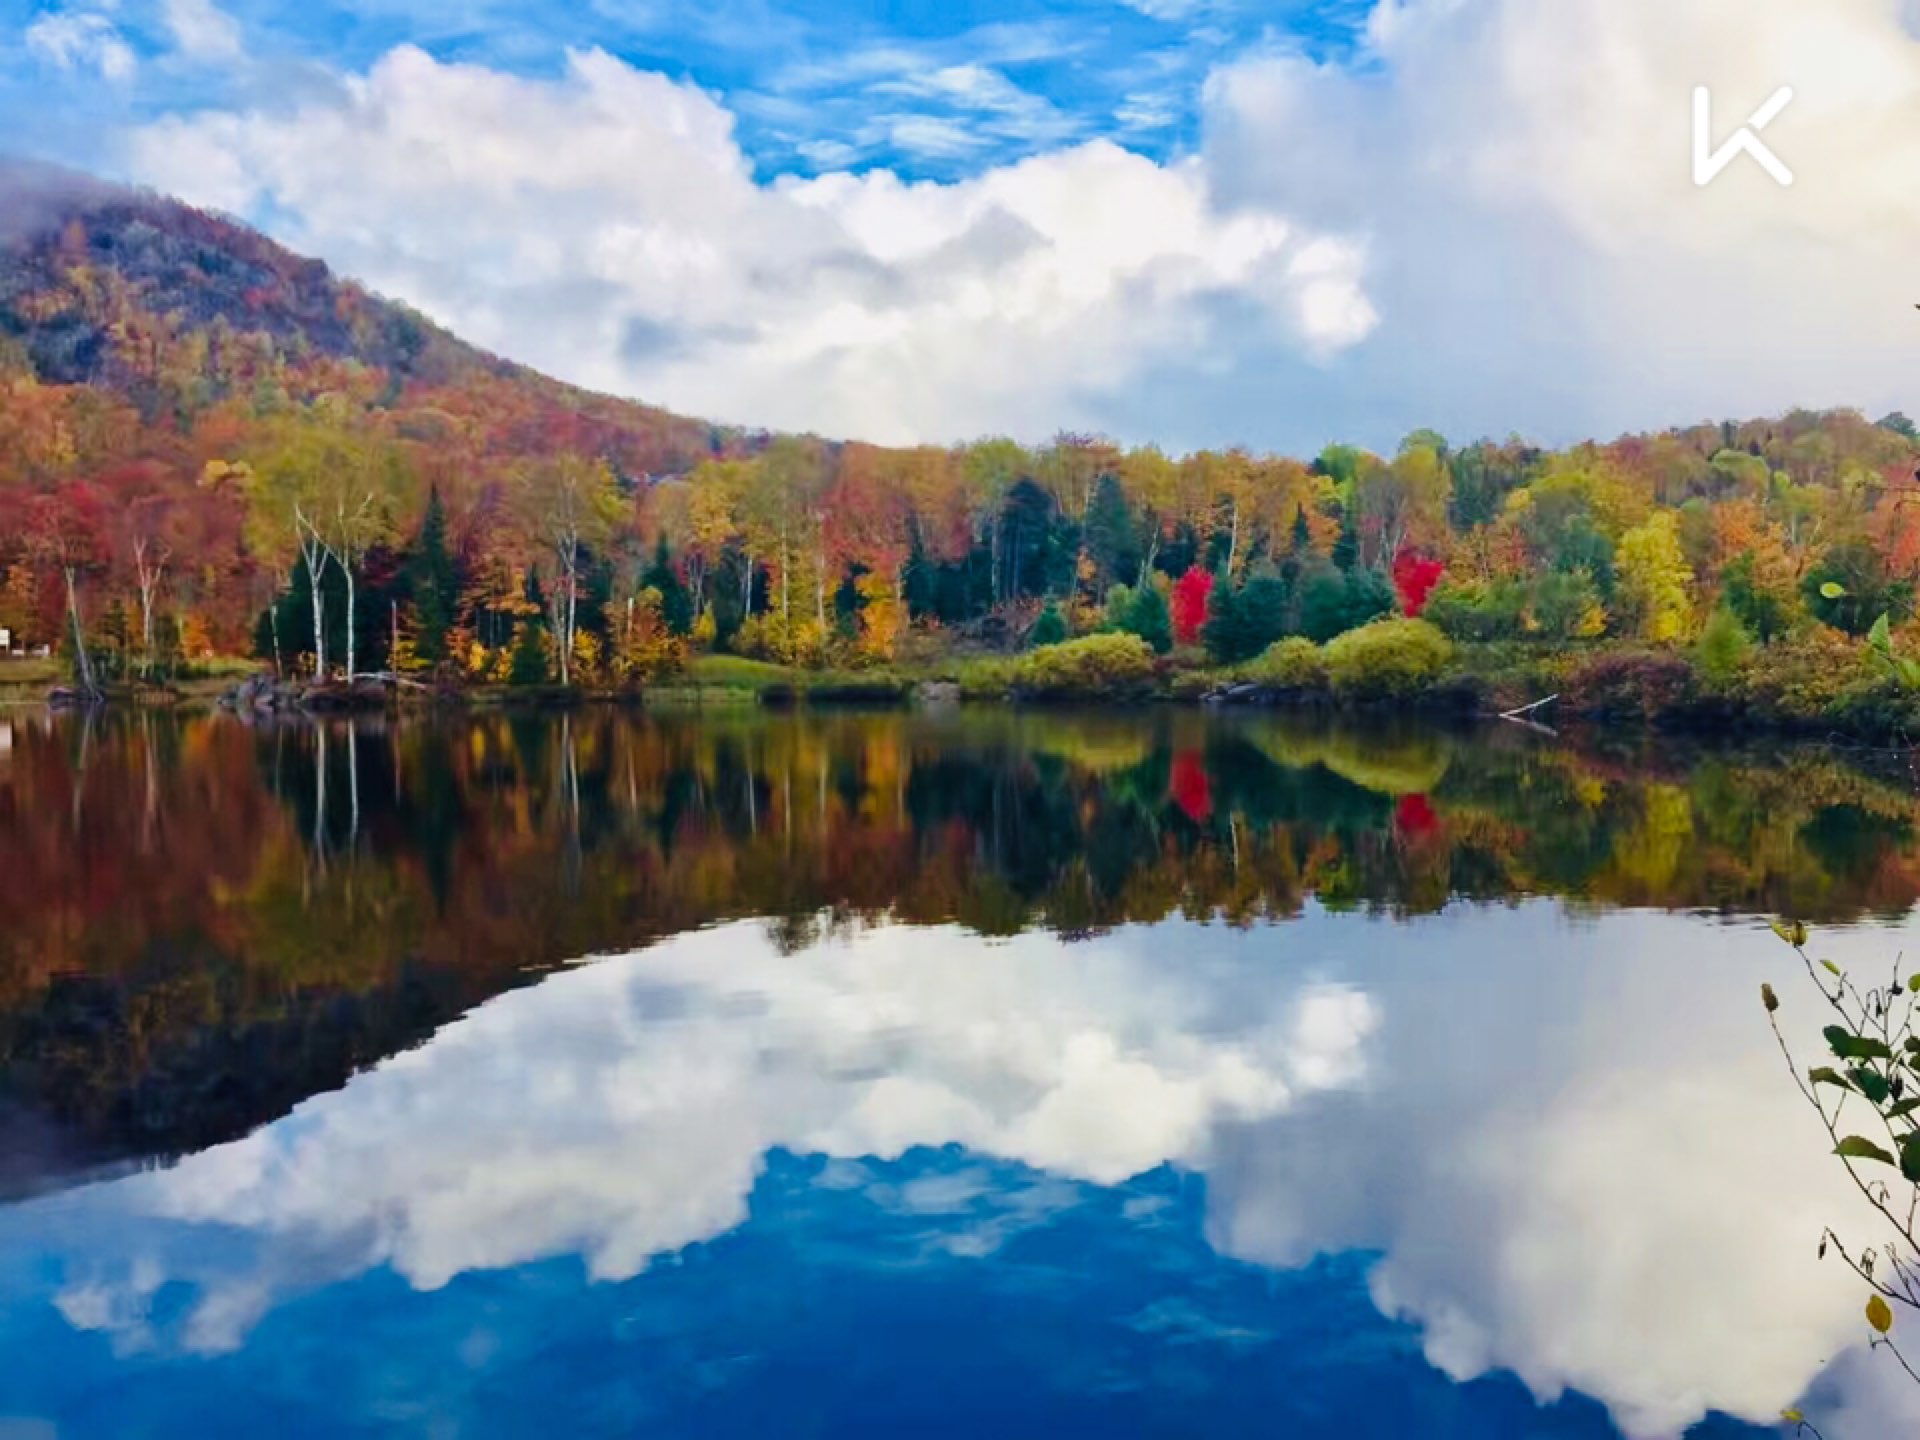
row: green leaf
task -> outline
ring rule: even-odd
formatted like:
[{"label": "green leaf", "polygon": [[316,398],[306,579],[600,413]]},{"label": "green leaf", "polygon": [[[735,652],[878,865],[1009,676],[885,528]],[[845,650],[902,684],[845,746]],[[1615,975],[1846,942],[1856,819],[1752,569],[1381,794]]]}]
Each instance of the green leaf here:
[{"label": "green leaf", "polygon": [[1847,595],[1846,587],[1835,581],[1829,581],[1821,584],[1820,591],[1821,596],[1828,600],[1837,600],[1843,598]]},{"label": "green leaf", "polygon": [[1809,1080],[1812,1085],[1826,1084],[1849,1090],[1854,1088],[1849,1081],[1832,1068],[1823,1066],[1812,1069],[1809,1073]]},{"label": "green leaf", "polygon": [[1885,1111],[1885,1117],[1890,1121],[1902,1118],[1920,1108],[1920,1096],[1915,1096],[1901,1101]]},{"label": "green leaf", "polygon": [[1829,959],[1823,959],[1820,963],[1824,968],[1837,977],[1843,974],[1837,964]]},{"label": "green leaf", "polygon": [[1847,1136],[1840,1141],[1833,1153],[1842,1157],[1858,1159],[1872,1159],[1891,1166],[1896,1164],[1894,1157],[1886,1150],[1861,1136]]},{"label": "green leaf", "polygon": [[1797,921],[1777,921],[1772,924],[1773,931],[1787,943],[1797,948],[1805,945],[1808,937],[1808,930],[1804,923]]},{"label": "green leaf", "polygon": [[1890,633],[1888,616],[1884,613],[1877,618],[1868,635],[1868,643],[1875,649],[1884,653],[1890,648]]},{"label": "green leaf", "polygon": [[1920,1133],[1905,1138],[1901,1144],[1899,1165],[1902,1175],[1910,1181],[1920,1185]]},{"label": "green leaf", "polygon": [[1891,1059],[1891,1050],[1882,1042],[1873,1038],[1854,1035],[1837,1025],[1825,1027],[1822,1033],[1834,1054],[1843,1059]]},{"label": "green leaf", "polygon": [[1889,1096],[1889,1085],[1887,1080],[1877,1072],[1863,1067],[1856,1067],[1848,1070],[1847,1075],[1861,1093],[1877,1106],[1883,1104]]},{"label": "green leaf", "polygon": [[1866,1306],[1866,1317],[1872,1328],[1881,1334],[1886,1334],[1893,1326],[1893,1315],[1885,1299],[1876,1293],[1870,1297]]},{"label": "green leaf", "polygon": [[1920,993],[1920,971],[1908,977],[1907,988],[1910,993]]}]

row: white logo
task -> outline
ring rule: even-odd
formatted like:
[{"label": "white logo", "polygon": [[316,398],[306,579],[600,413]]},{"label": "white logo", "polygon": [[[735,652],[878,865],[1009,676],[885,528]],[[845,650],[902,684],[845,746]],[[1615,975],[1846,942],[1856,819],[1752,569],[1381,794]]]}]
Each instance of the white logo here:
[{"label": "white logo", "polygon": [[1697,187],[1706,187],[1744,150],[1781,186],[1790,187],[1794,180],[1792,172],[1759,138],[1758,133],[1779,116],[1794,99],[1792,87],[1781,86],[1727,142],[1716,150],[1712,149],[1712,101],[1708,87],[1701,86],[1693,91],[1693,180]]}]

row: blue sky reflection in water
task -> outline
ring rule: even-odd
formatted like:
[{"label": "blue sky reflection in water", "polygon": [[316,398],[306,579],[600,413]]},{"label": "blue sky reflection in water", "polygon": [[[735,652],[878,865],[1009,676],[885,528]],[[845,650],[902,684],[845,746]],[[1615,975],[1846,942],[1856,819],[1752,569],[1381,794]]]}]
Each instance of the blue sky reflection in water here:
[{"label": "blue sky reflection in water", "polygon": [[[1,1413],[50,1421],[61,1436],[205,1434],[212,1415],[283,1415],[289,1433],[905,1433],[1580,1436],[1675,1434],[1713,1410],[1764,1422],[1810,1385],[1841,1433],[1888,1433],[1906,1396],[1857,1354],[1823,1365],[1861,1337],[1858,1288],[1812,1254],[1821,1221],[1852,1214],[1766,1044],[1754,991],[1780,958],[1757,927],[1635,911],[1581,917],[1538,901],[1395,922],[1309,911],[1298,924],[1243,932],[1171,922],[1070,944],[1041,933],[995,943],[951,929],[876,928],[781,956],[759,923],[732,924],[573,969],[502,997],[275,1124],[162,1169],[26,1202],[0,1214],[0,1344],[10,1358]],[[1841,959],[1887,956],[1898,935],[1875,928],[1827,936]],[[1695,1434],[1754,1433],[1721,1414]]]}]

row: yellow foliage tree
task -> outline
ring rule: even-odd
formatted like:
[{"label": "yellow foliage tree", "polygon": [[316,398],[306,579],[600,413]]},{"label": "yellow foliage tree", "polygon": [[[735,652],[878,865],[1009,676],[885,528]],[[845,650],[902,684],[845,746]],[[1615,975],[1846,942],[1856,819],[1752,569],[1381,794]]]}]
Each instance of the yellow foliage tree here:
[{"label": "yellow foliage tree", "polygon": [[633,598],[622,624],[612,663],[614,677],[626,684],[650,683],[683,667],[686,657],[684,640],[672,632],[664,619],[662,594],[658,589],[649,586]]},{"label": "yellow foliage tree", "polygon": [[1677,514],[1671,511],[1659,511],[1622,535],[1616,553],[1616,605],[1623,627],[1656,644],[1682,639],[1689,627],[1692,608],[1688,594],[1693,574],[1680,545]]},{"label": "yellow foliage tree", "polygon": [[860,646],[863,654],[873,659],[888,660],[893,659],[899,637],[906,625],[905,607],[898,597],[892,576],[869,571],[858,578],[856,588],[864,603],[860,613]]}]

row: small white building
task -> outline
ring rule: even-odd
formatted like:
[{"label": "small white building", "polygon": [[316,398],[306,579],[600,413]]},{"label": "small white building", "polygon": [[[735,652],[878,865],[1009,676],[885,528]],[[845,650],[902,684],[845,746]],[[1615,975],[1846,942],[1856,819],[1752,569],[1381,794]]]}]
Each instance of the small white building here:
[{"label": "small white building", "polygon": [[0,656],[9,656],[13,653],[12,632],[8,627],[0,627]]}]

